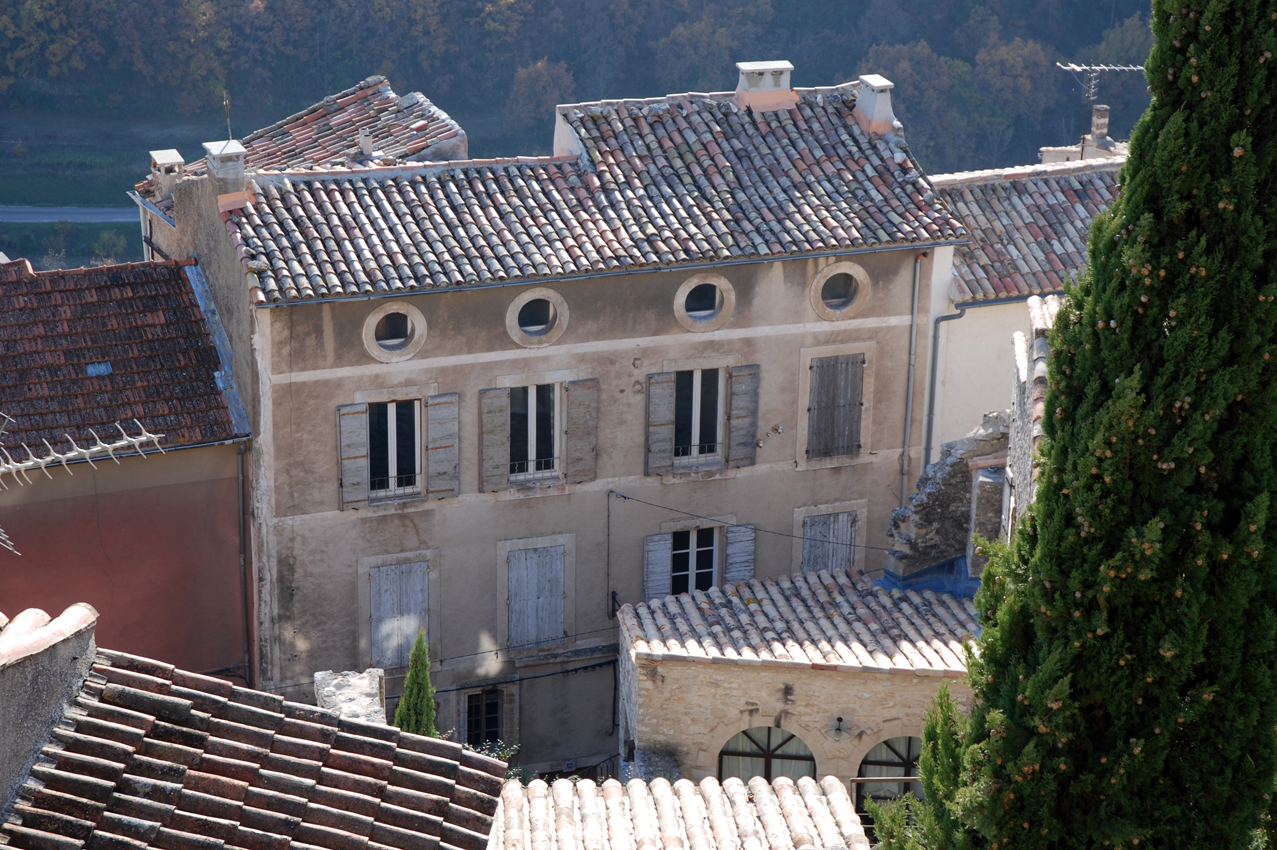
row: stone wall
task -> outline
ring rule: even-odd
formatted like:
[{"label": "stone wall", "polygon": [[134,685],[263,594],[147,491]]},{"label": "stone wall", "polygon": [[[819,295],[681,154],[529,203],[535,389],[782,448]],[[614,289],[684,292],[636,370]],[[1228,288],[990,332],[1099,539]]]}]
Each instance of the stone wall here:
[{"label": "stone wall", "polygon": [[[719,750],[734,734],[756,726],[774,726],[790,731],[806,743],[815,756],[817,775],[856,776],[862,759],[873,746],[890,737],[921,736],[926,709],[944,681],[964,711],[970,708],[970,691],[961,680],[908,674],[843,671],[665,659],[638,667],[632,654],[623,653],[620,668],[624,699],[633,701],[622,713],[634,720],[627,730],[638,754],[672,754],[683,777],[695,780],[717,775]],[[841,716],[843,734],[834,731]]]},{"label": "stone wall", "polygon": [[[904,576],[949,558],[967,553],[973,529],[973,467],[989,474],[982,476],[988,484],[999,467],[980,460],[1005,455],[1008,446],[1009,414],[1004,411],[986,412],[982,424],[962,439],[943,444],[939,459],[927,467],[907,505],[894,510],[890,519],[887,571],[898,576]],[[981,526],[978,532],[987,537],[997,536],[999,530],[985,522],[985,510],[981,508]],[[998,495],[998,519],[1001,514],[1001,495]]]},{"label": "stone wall", "polygon": [[1013,530],[1025,507],[1034,501],[1036,486],[1034,454],[1042,434],[1042,419],[1048,380],[1047,375],[1050,350],[1048,336],[1062,302],[1058,295],[1028,300],[1028,308],[1032,338],[1018,332],[1014,336],[1015,369],[1013,385],[1008,454],[1009,491],[1007,512],[1008,518],[1007,535]]}]

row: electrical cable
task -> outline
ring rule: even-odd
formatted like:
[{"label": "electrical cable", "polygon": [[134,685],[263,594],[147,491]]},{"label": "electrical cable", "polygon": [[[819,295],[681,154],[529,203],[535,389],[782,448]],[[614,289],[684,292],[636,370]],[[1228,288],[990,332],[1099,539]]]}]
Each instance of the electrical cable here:
[{"label": "electrical cable", "polygon": [[[756,533],[762,533],[797,540],[818,540],[810,537],[765,529],[755,526],[725,523],[715,518],[701,515],[669,506],[650,502],[631,496],[627,496],[617,491],[612,491],[618,498],[628,501],[634,501],[649,506],[716,523],[729,528],[752,527]],[[847,547],[855,549],[866,549],[887,552],[894,551],[887,548],[855,543],[846,543],[830,540],[819,540],[820,543]]]}]

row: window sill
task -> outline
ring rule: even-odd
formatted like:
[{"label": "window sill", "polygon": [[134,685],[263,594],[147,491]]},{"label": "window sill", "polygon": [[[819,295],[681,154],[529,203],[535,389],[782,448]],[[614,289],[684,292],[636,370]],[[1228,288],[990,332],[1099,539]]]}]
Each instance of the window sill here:
[{"label": "window sill", "polygon": [[660,479],[662,483],[669,483],[721,479],[730,479],[736,477],[739,470],[735,468],[728,468],[720,464],[715,466],[684,468],[676,467],[673,472],[661,475]]},{"label": "window sill", "polygon": [[795,466],[796,470],[810,470],[857,465],[869,463],[878,458],[876,453],[863,451],[854,455],[846,455],[809,459],[804,457],[797,460]]},{"label": "window sill", "polygon": [[563,479],[563,475],[557,470],[546,470],[533,472],[511,473],[508,478],[508,484],[513,487],[526,486],[535,486],[547,483],[560,483]]},{"label": "window sill", "polygon": [[370,495],[368,501],[369,506],[385,505],[413,501],[421,500],[425,497],[419,489],[414,491],[391,494],[392,495],[376,496]]}]

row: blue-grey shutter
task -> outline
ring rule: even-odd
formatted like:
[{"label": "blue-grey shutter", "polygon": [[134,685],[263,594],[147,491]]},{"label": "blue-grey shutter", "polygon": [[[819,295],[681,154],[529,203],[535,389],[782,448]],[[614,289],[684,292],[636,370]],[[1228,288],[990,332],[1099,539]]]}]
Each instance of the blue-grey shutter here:
[{"label": "blue-grey shutter", "polygon": [[759,402],[760,368],[758,364],[733,367],[729,370],[730,398],[730,408],[728,426],[728,468],[734,468],[753,465],[756,461],[757,447],[757,426]]},{"label": "blue-grey shutter", "polygon": [[644,579],[643,600],[662,599],[670,594],[672,585],[672,533],[646,535],[644,542]]},{"label": "blue-grey shutter", "polygon": [[728,526],[726,530],[726,552],[723,584],[736,584],[754,578],[755,566],[755,526],[752,524]]},{"label": "blue-grey shutter", "polygon": [[600,383],[597,378],[593,378],[566,383],[566,414],[564,471],[567,483],[577,483],[594,480],[597,476],[597,454]]},{"label": "blue-grey shutter", "polygon": [[647,436],[645,474],[654,476],[673,473],[673,459],[675,424],[675,388],[676,372],[667,372],[648,375],[647,400]]},{"label": "blue-grey shutter", "polygon": [[807,458],[819,458],[854,455],[859,453],[862,411],[863,377],[865,358],[863,352],[826,357],[813,358],[810,363]]},{"label": "blue-grey shutter", "polygon": [[803,541],[802,572],[818,572],[822,570],[848,570],[854,563],[854,538],[855,512],[840,512],[806,517],[803,522]]},{"label": "blue-grey shutter", "polygon": [[419,632],[426,630],[428,618],[428,565],[425,561],[374,567],[369,570],[371,659],[373,667],[394,668],[407,666],[412,647]]},{"label": "blue-grey shutter", "polygon": [[340,472],[339,489],[339,503],[341,511],[367,506],[369,494],[368,437],[368,407],[365,402],[338,406],[337,410]]},{"label": "blue-grey shutter", "polygon": [[480,487],[482,491],[495,491],[507,489],[509,480],[510,435],[510,388],[495,388],[480,390],[481,437],[480,442]]},{"label": "blue-grey shutter", "polygon": [[459,496],[459,393],[448,393],[431,396],[426,399],[427,415],[427,499],[439,499]]},{"label": "blue-grey shutter", "polygon": [[512,648],[559,642],[564,638],[564,570],[565,546],[553,546],[510,550],[507,557],[508,577],[508,645]]}]

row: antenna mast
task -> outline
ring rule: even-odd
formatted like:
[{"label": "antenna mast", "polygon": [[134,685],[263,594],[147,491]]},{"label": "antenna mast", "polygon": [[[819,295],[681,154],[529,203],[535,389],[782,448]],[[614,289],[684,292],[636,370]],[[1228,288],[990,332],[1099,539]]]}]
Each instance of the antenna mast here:
[{"label": "antenna mast", "polygon": [[233,136],[231,128],[230,113],[230,100],[229,92],[224,90],[223,99],[223,103],[225,111],[227,127],[227,135],[228,141],[233,140]]}]

